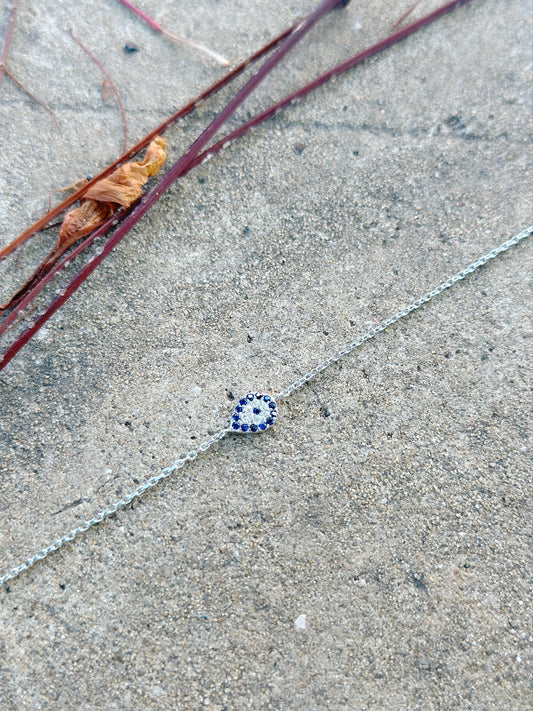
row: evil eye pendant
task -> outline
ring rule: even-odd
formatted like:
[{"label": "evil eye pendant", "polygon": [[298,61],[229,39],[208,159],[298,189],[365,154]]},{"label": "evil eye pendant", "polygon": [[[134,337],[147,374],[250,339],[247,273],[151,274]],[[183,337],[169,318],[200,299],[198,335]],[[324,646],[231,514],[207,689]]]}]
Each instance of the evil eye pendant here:
[{"label": "evil eye pendant", "polygon": [[235,408],[229,428],[232,432],[249,433],[255,433],[265,431],[274,424],[278,415],[277,404],[271,396],[260,393],[249,393],[239,400],[238,404]]}]

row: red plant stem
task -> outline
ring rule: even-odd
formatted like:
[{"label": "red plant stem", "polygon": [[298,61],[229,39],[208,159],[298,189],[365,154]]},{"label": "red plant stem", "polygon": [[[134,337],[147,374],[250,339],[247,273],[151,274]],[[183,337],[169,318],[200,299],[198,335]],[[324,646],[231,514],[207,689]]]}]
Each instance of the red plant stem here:
[{"label": "red plant stem", "polygon": [[312,91],[333,77],[351,68],[429,24],[445,14],[471,1],[469,0],[452,0],[431,13],[401,29],[335,67],[255,117],[199,155],[194,156],[179,174],[176,170],[183,159],[190,153],[190,149],[161,180],[159,184],[145,195],[104,246],[102,252],[85,265],[69,284],[64,292],[53,299],[46,311],[37,318],[34,323],[19,336],[0,358],[0,371],[63,304],[134,225],[147,210],[175,180],[212,155],[220,151],[228,142],[236,139],[252,127],[265,120],[282,108]]},{"label": "red plant stem", "polygon": [[421,1],[422,0],[416,0],[412,6],[398,19],[393,23],[392,28],[393,29],[403,23],[404,20],[414,11]]},{"label": "red plant stem", "polygon": [[154,20],[141,10],[135,6],[127,0],[118,0],[127,7],[133,12],[139,16],[144,20],[155,30],[162,33],[164,32],[164,29]]},{"label": "red plant stem", "polygon": [[16,19],[17,12],[18,10],[19,0],[12,0],[10,15],[3,49],[0,58],[0,88],[2,83],[4,75],[6,72],[6,64]]},{"label": "red plant stem", "polygon": [[205,101],[234,79],[250,66],[270,51],[288,36],[295,29],[296,23],[268,43],[216,82],[194,99],[176,112],[101,172],[51,210],[22,233],[14,240],[0,251],[0,261],[7,257],[39,230],[44,229],[50,222],[80,199],[91,186],[111,173],[121,164],[133,158],[151,142],[156,136],[161,134],[180,119],[191,113]]},{"label": "red plant stem", "polygon": [[69,33],[72,38],[91,59],[101,71],[108,82],[114,94],[118,104],[120,112],[123,128],[123,141],[121,150],[121,154],[125,153],[127,146],[127,124],[124,107],[118,91],[114,83],[109,74],[101,63],[83,43],[76,37],[71,29],[68,29]]}]

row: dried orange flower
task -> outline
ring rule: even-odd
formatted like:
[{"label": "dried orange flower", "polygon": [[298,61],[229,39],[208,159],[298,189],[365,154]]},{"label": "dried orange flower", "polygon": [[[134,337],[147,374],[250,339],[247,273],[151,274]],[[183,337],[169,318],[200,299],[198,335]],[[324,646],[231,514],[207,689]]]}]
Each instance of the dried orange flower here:
[{"label": "dried orange flower", "polygon": [[80,238],[92,232],[120,207],[128,207],[141,196],[143,187],[148,178],[158,173],[166,160],[166,140],[157,136],[149,145],[144,159],[123,164],[107,177],[97,182],[87,190],[79,206],[68,212],[65,217],[60,229],[59,244],[65,243],[68,247]]},{"label": "dried orange flower", "polygon": [[88,189],[80,201],[79,206],[67,212],[60,228],[58,240],[54,247],[27,282],[14,294],[8,302],[0,307],[0,313],[16,305],[33,286],[47,274],[66,251],[83,237],[93,232],[121,207],[128,207],[141,196],[143,187],[149,178],[159,172],[166,159],[166,140],[158,135],[149,145],[143,160],[124,163],[108,176],[98,181]]}]

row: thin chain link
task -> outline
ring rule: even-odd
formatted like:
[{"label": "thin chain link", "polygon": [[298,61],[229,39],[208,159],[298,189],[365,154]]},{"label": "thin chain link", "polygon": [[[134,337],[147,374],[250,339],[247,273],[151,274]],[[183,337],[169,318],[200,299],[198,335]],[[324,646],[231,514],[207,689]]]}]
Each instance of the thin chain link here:
[{"label": "thin chain link", "polygon": [[[344,348],[328,358],[276,395],[275,400],[286,398],[333,364],[398,321],[419,308],[453,285],[526,238],[533,234],[532,225],[515,236],[489,252],[426,294],[392,316],[381,322],[362,336],[348,344]],[[231,430],[225,429],[220,431],[181,458],[176,459],[170,466],[165,468],[158,474],[148,479],[131,492],[112,504],[89,520],[87,520],[0,577],[0,587],[34,565],[73,540],[78,536],[107,519],[155,486],[162,480],[167,478],[190,462],[194,461],[200,453],[204,452],[224,438]]]},{"label": "thin chain link", "polygon": [[507,250],[514,245],[533,234],[533,227],[532,225],[477,260],[432,290],[380,323],[365,334],[348,344],[344,348],[317,365],[313,369],[296,380],[275,396],[275,400],[289,397],[297,390],[310,381],[333,364],[349,354],[355,349],[368,341],[398,321],[430,301],[445,290],[450,288],[455,284]]},{"label": "thin chain link", "polygon": [[195,461],[199,453],[204,452],[227,435],[230,430],[224,429],[215,434],[208,440],[199,445],[197,449],[190,451],[181,458],[176,459],[170,466],[165,468],[158,474],[148,479],[131,492],[112,504],[89,520],[87,520],[29,558],[16,567],[13,568],[0,578],[0,587],[9,581],[19,576],[20,574],[62,547],[67,543],[72,541],[78,536],[112,516],[119,510],[125,507],[135,499],[140,497],[148,490],[154,487],[162,480],[167,478],[176,471],[184,467],[187,462]]}]

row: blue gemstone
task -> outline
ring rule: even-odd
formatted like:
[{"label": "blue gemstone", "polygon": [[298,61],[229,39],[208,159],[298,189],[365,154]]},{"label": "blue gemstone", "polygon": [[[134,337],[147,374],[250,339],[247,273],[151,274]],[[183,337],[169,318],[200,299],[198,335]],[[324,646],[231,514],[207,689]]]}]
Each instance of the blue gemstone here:
[{"label": "blue gemstone", "polygon": [[242,424],[241,426],[241,430],[244,432],[248,431],[249,427],[247,424]]},{"label": "blue gemstone", "polygon": [[237,422],[233,422],[232,424],[232,428],[236,430],[238,430],[240,427],[238,423]]},{"label": "blue gemstone", "polygon": [[275,409],[276,408],[276,404],[275,402],[271,402],[270,401],[269,406],[271,409]]},{"label": "blue gemstone", "polygon": [[243,407],[239,405],[235,407],[235,412],[242,412],[243,408]]},{"label": "blue gemstone", "polygon": [[239,405],[243,406],[247,404],[247,402],[246,398],[244,398],[239,401]]},{"label": "blue gemstone", "polygon": [[246,394],[248,395],[246,396],[248,400],[252,401],[255,397],[255,395],[251,393],[248,393],[250,394]]},{"label": "blue gemstone", "polygon": [[234,414],[232,418],[234,420],[238,421],[240,419],[240,415],[236,414]]},{"label": "blue gemstone", "polygon": [[253,409],[253,413],[257,415],[261,414],[261,409],[256,407],[256,408]]},{"label": "blue gemstone", "polygon": [[265,394],[263,398],[265,402],[269,402],[271,400],[270,396],[266,395]]},{"label": "blue gemstone", "polygon": [[254,432],[256,432],[258,428],[259,427],[255,424],[251,424],[250,426],[250,430]]},{"label": "blue gemstone", "polygon": [[261,399],[263,397],[262,393],[255,393],[255,397],[258,399]]},{"label": "blue gemstone", "polygon": [[267,426],[268,425],[272,425],[274,421],[272,418],[268,418],[266,421]]},{"label": "blue gemstone", "polygon": [[259,429],[261,430],[265,430],[267,427],[268,426],[264,423],[260,423],[259,425]]}]

